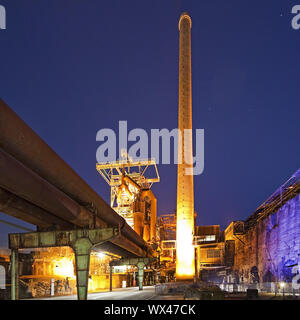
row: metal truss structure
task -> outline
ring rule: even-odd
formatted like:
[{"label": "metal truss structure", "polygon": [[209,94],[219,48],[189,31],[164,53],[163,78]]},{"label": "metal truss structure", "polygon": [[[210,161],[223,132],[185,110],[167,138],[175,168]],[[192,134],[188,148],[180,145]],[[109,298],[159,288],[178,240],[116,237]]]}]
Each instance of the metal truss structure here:
[{"label": "metal truss structure", "polygon": [[123,159],[107,163],[97,163],[96,168],[97,170],[111,188],[111,207],[119,214],[124,217],[129,225],[133,228],[133,220],[134,204],[139,194],[142,189],[150,189],[154,183],[159,182],[160,180],[155,159],[150,159],[135,161],[126,154],[121,158]]}]

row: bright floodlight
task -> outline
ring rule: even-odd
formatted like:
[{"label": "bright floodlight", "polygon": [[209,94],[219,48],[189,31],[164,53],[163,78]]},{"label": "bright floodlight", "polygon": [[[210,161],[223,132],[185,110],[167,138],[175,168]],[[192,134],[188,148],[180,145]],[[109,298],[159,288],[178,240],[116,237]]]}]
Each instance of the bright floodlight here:
[{"label": "bright floodlight", "polygon": [[97,255],[99,259],[100,257],[100,259],[104,257],[106,255],[102,252],[98,252]]}]

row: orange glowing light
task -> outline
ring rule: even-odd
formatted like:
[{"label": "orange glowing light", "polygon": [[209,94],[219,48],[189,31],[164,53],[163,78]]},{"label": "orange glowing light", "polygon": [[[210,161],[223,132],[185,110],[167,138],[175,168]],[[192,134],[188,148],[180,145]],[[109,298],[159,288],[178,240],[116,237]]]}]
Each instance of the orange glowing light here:
[{"label": "orange glowing light", "polygon": [[69,277],[75,277],[73,259],[69,258],[63,258],[59,259],[53,261],[54,265],[53,271],[54,275],[58,276]]},{"label": "orange glowing light", "polygon": [[179,220],[177,223],[177,230],[176,253],[177,251],[176,258],[176,278],[184,280],[185,279],[193,279],[195,272],[194,248],[193,243],[193,221],[187,220]]}]

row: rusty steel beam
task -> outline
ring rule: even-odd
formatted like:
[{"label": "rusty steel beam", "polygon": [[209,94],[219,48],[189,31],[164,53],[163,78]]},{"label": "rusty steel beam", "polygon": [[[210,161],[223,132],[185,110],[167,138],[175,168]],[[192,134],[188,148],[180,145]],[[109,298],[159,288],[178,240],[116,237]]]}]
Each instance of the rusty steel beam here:
[{"label": "rusty steel beam", "polygon": [[6,104],[0,98],[0,147],[21,162],[26,166],[81,205],[90,205],[94,210],[95,214],[109,226],[121,226],[123,235],[142,248],[147,248],[145,241],[127,224],[125,220],[114,211],[62,158],[61,158]]},{"label": "rusty steel beam", "polygon": [[124,249],[116,245],[111,242],[106,242],[94,248],[101,251],[103,251],[108,252],[115,255],[126,258],[131,257],[136,257],[136,255],[131,253]]},{"label": "rusty steel beam", "polygon": [[40,229],[46,229],[53,226],[57,226],[61,228],[69,229],[73,227],[74,229],[74,225],[53,215],[46,211],[23,199],[1,188],[0,189],[0,211],[6,214],[27,222],[31,224],[35,225]]},{"label": "rusty steel beam", "polygon": [[21,233],[9,234],[9,249],[28,249],[41,248],[54,247],[69,246],[74,249],[76,242],[80,239],[87,239],[91,243],[91,247],[109,241],[115,237],[119,236],[119,229],[114,227],[114,228],[87,229],[83,229],[64,231],[35,232],[25,233]]},{"label": "rusty steel beam", "polygon": [[111,266],[117,266],[132,265],[136,265],[141,262],[142,262],[146,265],[157,262],[157,258],[125,258],[118,260],[113,260],[108,264]]},{"label": "rusty steel beam", "polygon": [[111,242],[121,248],[129,252],[134,256],[140,257],[144,257],[148,255],[146,254],[150,254],[150,251],[146,250],[141,248],[131,241],[124,236],[125,235],[120,234],[118,237],[114,238]]},{"label": "rusty steel beam", "polygon": [[92,214],[88,213],[86,209],[80,206],[73,200],[32,171],[23,165],[23,164],[7,153],[4,150],[0,149],[0,187],[24,199],[49,212],[61,219],[82,227],[92,227],[96,220],[96,227],[100,227],[104,225],[99,219],[95,220]]}]

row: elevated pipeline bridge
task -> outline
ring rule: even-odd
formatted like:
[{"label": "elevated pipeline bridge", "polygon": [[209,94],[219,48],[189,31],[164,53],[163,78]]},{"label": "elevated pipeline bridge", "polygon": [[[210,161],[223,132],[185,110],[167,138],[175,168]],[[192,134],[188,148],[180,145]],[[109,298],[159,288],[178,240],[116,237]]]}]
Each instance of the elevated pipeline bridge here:
[{"label": "elevated pipeline bridge", "polygon": [[296,196],[300,193],[300,169],[299,169],[283,184],[262,204],[255,210],[255,212],[250,215],[245,222],[245,227],[250,228],[257,224],[261,220],[269,215],[274,213],[278,211],[283,205]]},{"label": "elevated pipeline bridge", "polygon": [[[37,226],[37,232],[9,235],[9,245],[12,252],[12,299],[18,299],[18,249],[63,246],[70,246],[74,250],[76,264],[77,294],[79,300],[87,299],[90,251],[94,249],[106,251],[122,257],[119,263],[123,265],[124,261],[136,261],[140,277],[145,264],[149,264],[155,258],[155,252],[126,222],[124,218],[119,215],[57,154],[2,100],[0,98],[0,211],[16,218]],[[142,289],[142,283],[138,286]]]}]

